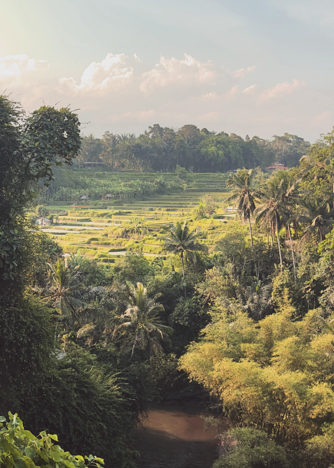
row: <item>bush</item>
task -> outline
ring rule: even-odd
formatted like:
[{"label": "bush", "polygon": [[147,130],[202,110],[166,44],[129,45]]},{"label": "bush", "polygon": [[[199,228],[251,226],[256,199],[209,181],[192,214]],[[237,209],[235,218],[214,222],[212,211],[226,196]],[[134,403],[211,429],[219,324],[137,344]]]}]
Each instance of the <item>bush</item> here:
[{"label": "bush", "polygon": [[107,246],[112,245],[112,243],[114,242],[110,241],[103,239],[104,240],[100,240],[92,241],[91,244],[94,245],[103,245]]},{"label": "bush", "polygon": [[153,270],[149,261],[141,254],[132,253],[128,252],[122,259],[120,263],[116,266],[114,271],[115,275],[115,279],[122,283],[129,281],[133,283],[139,282],[146,283],[147,281],[147,277],[152,275]]},{"label": "bush", "polygon": [[310,439],[306,443],[306,449],[303,455],[303,459],[307,459],[310,464],[306,466],[321,468],[329,468],[333,466],[332,463],[334,459],[334,424],[326,424],[323,428],[323,435],[318,435]]},{"label": "bush", "polygon": [[76,253],[78,249],[78,246],[76,245],[75,245],[66,244],[62,245],[63,252],[66,253]]},{"label": "bush", "polygon": [[36,433],[46,429],[58,434],[61,445],[67,450],[76,453],[94,453],[107,459],[109,466],[128,468],[132,466],[133,452],[129,446],[129,434],[137,419],[137,396],[116,373],[110,364],[106,373],[94,357],[79,348],[66,349],[66,356],[59,360],[54,341],[55,332],[50,311],[43,303],[36,299],[28,299],[19,306],[0,311],[0,414],[6,414],[13,408],[19,412],[31,430]]},{"label": "bush", "polygon": [[92,243],[93,242],[98,242],[99,240],[98,238],[94,237],[90,238],[88,238],[86,242],[88,244]]},{"label": "bush", "polygon": [[222,456],[214,463],[213,468],[288,468],[289,466],[286,453],[284,449],[268,438],[266,433],[260,430],[245,428],[237,428],[229,431],[222,441],[222,446],[226,454]]},{"label": "bush", "polygon": [[0,432],[0,466],[11,467],[25,467],[29,466],[67,468],[83,468],[87,466],[99,468],[104,463],[102,459],[93,456],[85,457],[78,455],[73,457],[69,452],[65,452],[59,445],[55,445],[54,441],[58,442],[58,435],[49,435],[44,431],[40,433],[37,438],[29,431],[24,429],[23,423],[17,415],[9,412],[9,422],[4,426],[6,419],[0,415],[0,428],[2,428]]},{"label": "bush", "polygon": [[44,377],[55,364],[52,355],[54,348],[54,329],[51,319],[50,310],[40,301],[34,298],[25,299],[15,307],[0,308],[0,414],[6,414],[12,407],[21,413],[21,403],[24,398],[28,399],[35,388],[43,385]]},{"label": "bush", "polygon": [[109,366],[109,374],[105,374],[104,369],[98,365],[94,357],[79,348],[66,349],[67,355],[57,363],[57,368],[46,377],[42,387],[36,388],[24,406],[25,419],[35,432],[45,429],[57,433],[61,444],[67,450],[77,453],[94,453],[106,459],[107,466],[116,466],[122,468],[129,468],[133,466],[132,461],[134,454],[129,442],[129,434],[137,419],[137,410],[133,402],[135,398],[126,385],[112,370],[112,366]]},{"label": "bush", "polygon": [[121,216],[129,214],[131,214],[131,211],[123,211],[119,210],[119,211],[113,213],[114,216]]},{"label": "bush", "polygon": [[155,401],[164,401],[170,397],[174,387],[180,374],[177,367],[178,361],[174,354],[165,355],[161,353],[150,357],[148,374],[151,387],[151,398]]}]

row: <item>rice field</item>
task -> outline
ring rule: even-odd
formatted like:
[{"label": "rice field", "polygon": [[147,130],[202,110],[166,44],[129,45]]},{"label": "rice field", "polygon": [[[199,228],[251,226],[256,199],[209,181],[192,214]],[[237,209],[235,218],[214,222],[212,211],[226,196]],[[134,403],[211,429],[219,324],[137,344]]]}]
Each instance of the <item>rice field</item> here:
[{"label": "rice field", "polygon": [[[192,183],[188,185],[185,191],[181,192],[154,196],[143,200],[85,201],[83,205],[48,205],[50,213],[58,216],[57,222],[42,229],[47,232],[62,246],[64,253],[75,253],[80,249],[81,254],[95,259],[100,263],[113,263],[130,251],[140,252],[149,257],[166,257],[160,237],[165,234],[169,226],[178,221],[189,220],[191,228],[200,227],[202,242],[207,244],[209,251],[226,230],[233,227],[228,225],[233,224],[235,215],[231,210],[227,211],[226,200],[228,193],[225,183],[228,174],[194,174]],[[194,211],[201,199],[207,195],[211,196],[216,206],[216,212],[212,218],[194,219]],[[149,179],[157,174],[133,173],[124,173],[121,177],[128,180],[140,177]]]}]

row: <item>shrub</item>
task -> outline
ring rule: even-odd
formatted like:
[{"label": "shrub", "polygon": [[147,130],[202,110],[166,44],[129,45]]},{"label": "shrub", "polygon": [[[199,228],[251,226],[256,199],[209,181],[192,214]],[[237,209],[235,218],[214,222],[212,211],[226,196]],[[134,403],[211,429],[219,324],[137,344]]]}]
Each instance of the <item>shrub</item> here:
[{"label": "shrub", "polygon": [[112,241],[104,240],[99,240],[91,242],[92,245],[100,245],[107,246],[112,245]]},{"label": "shrub", "polygon": [[334,458],[334,424],[326,424],[323,428],[323,435],[318,435],[310,439],[306,443],[306,449],[303,458],[309,461],[309,466],[320,468],[325,468],[332,467],[332,463]]},{"label": "shrub", "polygon": [[90,455],[89,457],[80,455],[72,456],[69,452],[65,452],[58,444],[53,444],[58,441],[57,435],[48,434],[44,431],[40,433],[37,438],[29,431],[24,429],[23,423],[17,415],[9,412],[9,422],[4,426],[6,421],[4,417],[0,416],[0,428],[2,428],[0,432],[0,466],[11,467],[25,467],[29,466],[67,468],[75,468],[94,467],[98,468],[104,463],[103,459]]},{"label": "shrub", "polygon": [[94,237],[87,239],[87,244],[89,244],[93,242],[97,242],[100,240],[97,238]]},{"label": "shrub", "polygon": [[131,214],[131,211],[123,211],[119,210],[119,211],[113,213],[114,216],[121,216],[129,214]]},{"label": "shrub", "polygon": [[267,437],[267,435],[264,431],[246,428],[238,428],[230,430],[221,442],[226,454],[222,456],[214,463],[213,468],[288,468],[287,456],[285,450]]},{"label": "shrub", "polygon": [[96,247],[94,248],[82,248],[80,249],[82,253],[82,254],[87,255],[95,255],[96,253],[97,248]]},{"label": "shrub", "polygon": [[63,246],[62,244],[63,252],[68,253],[76,253],[78,249],[78,246],[74,245],[72,245],[64,244]]}]

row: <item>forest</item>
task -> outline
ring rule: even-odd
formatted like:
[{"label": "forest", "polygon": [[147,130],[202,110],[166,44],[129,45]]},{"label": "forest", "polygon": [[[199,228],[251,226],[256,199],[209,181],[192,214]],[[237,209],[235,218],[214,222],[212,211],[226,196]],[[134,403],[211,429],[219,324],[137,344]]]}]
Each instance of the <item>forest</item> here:
[{"label": "forest", "polygon": [[178,165],[194,172],[225,172],[243,167],[250,168],[260,167],[265,168],[276,161],[289,167],[297,166],[301,157],[307,153],[310,143],[300,137],[286,133],[282,136],[275,136],[269,141],[256,136],[251,138],[247,135],[244,139],[238,135],[221,132],[208,131],[206,128],[200,129],[191,124],[185,125],[176,131],[170,128],[155,124],[138,137],[132,134],[114,134],[110,132],[105,132],[102,138],[96,138],[92,135],[83,137],[81,149],[77,161],[81,166],[88,162],[102,163],[111,170],[121,169],[166,172],[173,172]]},{"label": "forest", "polygon": [[[156,126],[133,142],[109,135],[101,140],[88,137],[81,142],[79,117],[67,108],[42,107],[29,116],[5,95],[0,98],[0,467],[105,467],[135,468],[139,458],[131,443],[131,431],[149,404],[175,398],[190,399],[215,407],[216,417],[210,421],[219,428],[223,417],[230,421],[230,430],[221,432],[222,452],[215,462],[213,468],[275,468],[279,467],[326,468],[334,467],[334,228],[334,132],[312,145],[286,134],[295,156],[287,161],[272,150],[274,142],[250,140],[188,128],[169,134],[181,152],[162,148],[169,131]],[[87,228],[90,246],[103,241],[111,247],[132,239],[134,245],[115,261],[105,264],[80,247],[66,255],[58,238],[36,227],[31,214],[42,201],[48,211],[70,210],[45,194],[56,181],[61,166],[74,165],[78,162],[103,160],[114,169],[122,165],[159,171],[174,171],[177,164],[185,169],[177,177],[190,185],[193,172],[238,170],[224,175],[226,191],[219,207],[210,195],[202,198],[191,211],[176,210],[170,220],[168,210],[137,226],[130,222],[110,224],[98,240]],[[180,186],[159,182],[160,174],[154,174],[155,191],[137,194],[152,204],[153,196],[167,194],[170,199]],[[117,216],[105,200],[78,211],[83,227],[89,209]],[[267,174],[253,167],[266,165],[273,161],[288,162],[292,168]],[[164,255],[146,256],[141,243],[147,236],[160,250]],[[100,147],[94,160],[86,145],[100,145],[110,137],[109,157]],[[75,180],[75,169],[65,171],[62,176]],[[239,158],[223,161],[228,149]],[[145,147],[145,158],[140,158],[140,149]],[[187,185],[179,195],[187,197]],[[208,158],[202,167],[201,154]]]}]

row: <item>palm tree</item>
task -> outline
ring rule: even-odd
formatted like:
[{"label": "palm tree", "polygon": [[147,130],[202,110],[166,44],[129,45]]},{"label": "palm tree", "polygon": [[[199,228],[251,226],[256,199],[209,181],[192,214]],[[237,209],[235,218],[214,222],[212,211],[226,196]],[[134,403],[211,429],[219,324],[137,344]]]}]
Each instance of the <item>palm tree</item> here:
[{"label": "palm tree", "polygon": [[255,212],[256,216],[256,221],[266,225],[270,224],[271,240],[276,227],[277,239],[280,258],[281,271],[282,269],[282,258],[280,241],[278,233],[281,225],[285,225],[287,236],[288,234],[292,257],[294,277],[296,283],[296,265],[290,225],[297,229],[301,218],[296,208],[297,198],[297,190],[300,179],[294,182],[293,175],[285,171],[279,171],[268,181],[264,189],[259,195],[262,202]]},{"label": "palm tree", "polygon": [[151,350],[162,348],[158,340],[163,338],[163,333],[171,334],[173,330],[169,327],[162,324],[158,313],[164,311],[164,307],[148,296],[147,289],[139,281],[136,288],[133,284],[128,283],[129,293],[126,303],[126,310],[119,319],[121,323],[115,327],[114,336],[121,330],[130,331],[133,341],[131,353],[132,358],[137,345],[144,350],[148,348]]},{"label": "palm tree", "polygon": [[285,225],[286,231],[288,235],[292,258],[293,265],[294,281],[297,282],[295,256],[294,251],[290,225],[293,225],[295,232],[298,228],[300,219],[300,215],[296,208],[298,192],[298,186],[301,180],[299,179],[295,181],[293,174],[285,171],[279,171],[274,177],[281,192],[280,195],[282,203],[281,206],[281,218]]},{"label": "palm tree", "polygon": [[310,176],[310,173],[314,180],[321,179],[325,177],[329,174],[329,176],[332,180],[332,192],[334,195],[334,174],[333,170],[332,157],[328,154],[323,156],[322,160],[315,157],[311,155],[305,155],[300,158],[300,169],[301,177],[304,179]]},{"label": "palm tree", "polygon": [[292,225],[296,231],[299,225],[300,218],[300,214],[297,211],[295,206],[286,206],[285,209],[285,219],[286,229],[288,234],[290,247],[291,249],[293,265],[294,278],[295,284],[297,280],[296,271],[296,266],[295,255],[293,246],[293,242],[291,234],[291,230],[290,226]]},{"label": "palm tree", "polygon": [[77,310],[85,305],[85,303],[76,297],[78,295],[78,291],[83,287],[80,281],[77,267],[72,271],[66,267],[61,259],[58,259],[56,265],[49,264],[49,287],[46,294],[49,299],[52,303],[52,306],[57,309],[60,314],[67,316],[70,320],[77,319]]},{"label": "palm tree", "polygon": [[251,222],[250,218],[255,209],[255,195],[252,186],[255,173],[252,169],[248,170],[244,168],[245,169],[238,169],[237,173],[232,174],[232,177],[229,178],[227,182],[227,186],[234,187],[234,190],[230,197],[228,197],[227,201],[235,201],[235,205],[234,205],[237,209],[238,213],[243,215],[244,221],[248,220],[251,243],[252,248],[253,246],[253,239],[252,235]]},{"label": "palm tree", "polygon": [[267,183],[264,190],[259,194],[260,200],[260,205],[255,209],[256,222],[262,224],[270,225],[271,233],[271,238],[276,229],[278,247],[280,260],[281,271],[282,271],[283,265],[280,241],[279,236],[279,231],[283,220],[286,221],[286,197],[287,197],[283,181],[276,177],[271,178]]},{"label": "palm tree", "polygon": [[333,217],[331,214],[331,210],[329,201],[325,201],[312,198],[308,200],[301,200],[300,202],[301,214],[300,218],[301,222],[307,225],[305,229],[305,234],[317,232],[319,237],[319,241],[321,242],[326,234],[330,226],[332,226],[334,222]]},{"label": "palm tree", "polygon": [[[186,257],[196,262],[196,257],[195,252],[200,251],[207,251],[207,246],[203,244],[197,242],[199,235],[199,233],[197,229],[190,231],[187,221],[184,221],[183,226],[179,221],[171,227],[169,232],[169,236],[161,237],[164,242],[164,248],[165,250],[174,254],[180,255],[182,263],[182,274],[184,279],[185,275],[184,262],[184,258]],[[184,288],[185,297],[186,295],[186,289]]]}]

